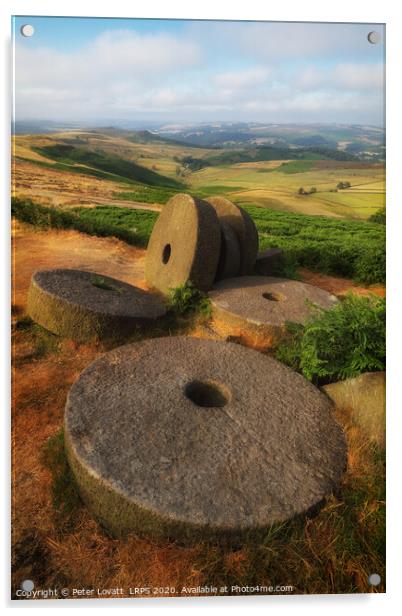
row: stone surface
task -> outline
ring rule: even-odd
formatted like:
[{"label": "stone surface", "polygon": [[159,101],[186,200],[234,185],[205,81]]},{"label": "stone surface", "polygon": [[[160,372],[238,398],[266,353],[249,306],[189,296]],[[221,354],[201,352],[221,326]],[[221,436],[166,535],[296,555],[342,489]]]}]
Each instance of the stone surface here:
[{"label": "stone surface", "polygon": [[326,385],[322,388],[338,408],[349,412],[353,422],[360,426],[370,439],[382,447],[386,446],[385,445],[386,411],[385,396],[386,391],[385,384],[385,372],[373,372],[361,374],[357,377]]},{"label": "stone surface", "polygon": [[275,269],[280,265],[283,255],[282,249],[278,248],[271,248],[257,254],[255,269],[260,275],[267,276],[275,274]]},{"label": "stone surface", "polygon": [[27,312],[34,321],[53,333],[70,338],[80,342],[95,338],[117,337],[134,331],[135,327],[165,315],[166,308],[159,298],[143,290],[113,278],[86,271],[62,269],[36,271],[33,275],[28,293]]},{"label": "stone surface", "polygon": [[220,221],[229,224],[236,233],[240,246],[241,261],[240,266],[240,274],[245,275],[251,273],[254,267],[258,250],[258,233],[253,220],[246,211],[234,204],[224,197],[218,196],[205,199],[214,207]]},{"label": "stone surface", "polygon": [[232,334],[237,335],[248,334],[266,339],[266,346],[274,346],[283,335],[286,321],[297,323],[304,323],[314,313],[311,303],[321,308],[328,309],[334,306],[338,301],[336,297],[319,288],[297,281],[274,277],[251,276],[224,280],[215,284],[213,289],[209,294],[212,304],[212,313],[217,328],[222,322],[226,328],[226,335]]},{"label": "stone surface", "polygon": [[235,232],[229,224],[222,222],[221,225],[221,242],[220,255],[215,279],[218,280],[235,277],[239,274],[240,268],[240,246]]},{"label": "stone surface", "polygon": [[301,376],[270,357],[238,345],[219,341],[184,337],[166,337],[124,346],[102,356],[84,371],[69,392],[65,413],[65,433],[66,451],[82,497],[93,514],[115,535],[124,535],[130,531],[156,538],[172,538],[187,542],[203,537],[224,538],[252,536],[270,526],[304,512],[316,505],[337,486],[346,465],[346,446],[343,431],[333,418],[331,401],[326,396]]},{"label": "stone surface", "polygon": [[164,293],[168,293],[171,289],[191,281],[199,290],[206,291],[210,289],[215,277],[219,258],[221,241],[221,232],[219,222],[214,208],[206,202],[185,194],[177,194],[169,200],[162,210],[154,227],[148,244],[145,268],[145,275],[149,284]]}]

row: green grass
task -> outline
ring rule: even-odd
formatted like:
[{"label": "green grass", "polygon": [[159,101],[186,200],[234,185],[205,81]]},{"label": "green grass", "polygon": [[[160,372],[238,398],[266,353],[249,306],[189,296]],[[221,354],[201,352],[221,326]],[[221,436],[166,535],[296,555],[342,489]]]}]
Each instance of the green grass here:
[{"label": "green grass", "polygon": [[301,266],[325,273],[347,277],[366,284],[385,282],[385,227],[374,223],[342,220],[321,216],[310,216],[277,211],[251,206],[243,207],[254,219],[259,233],[261,250],[271,247],[283,248],[289,266],[292,261],[295,268]]},{"label": "green grass", "polygon": [[129,243],[142,247],[146,247],[154,225],[158,217],[158,212],[150,211],[121,208],[110,206],[99,206],[94,208],[73,208],[73,215],[77,216],[81,224],[93,225],[94,229],[107,230],[109,227],[113,232],[109,235],[113,235],[127,242],[126,235],[127,233],[129,238]]},{"label": "green grass", "polygon": [[69,145],[56,144],[42,147],[31,146],[31,150],[41,155],[61,163],[68,164],[82,164],[92,168],[99,169],[104,172],[110,173],[121,178],[156,186],[163,186],[175,188],[179,188],[183,186],[180,182],[159,174],[135,163],[107,153],[103,151],[94,151]]},{"label": "green grass", "polygon": [[209,317],[211,314],[211,304],[207,295],[196,288],[194,286],[190,281],[186,283],[170,290],[169,301],[169,309],[174,315],[183,316],[193,314],[198,314],[205,317]]},{"label": "green grass", "polygon": [[112,207],[99,207],[91,209],[77,208],[72,211],[67,211],[56,208],[51,208],[39,205],[28,199],[22,199],[16,197],[12,199],[12,213],[17,219],[41,228],[72,229],[91,235],[103,237],[114,236],[132,245],[141,246],[146,246],[152,229],[158,215],[156,212],[147,212],[143,210],[135,210]]},{"label": "green grass", "polygon": [[345,299],[329,310],[316,309],[315,313],[305,325],[287,324],[289,336],[280,344],[276,352],[277,358],[301,373],[309,380],[318,385],[354,377],[364,372],[385,370],[385,300],[374,296],[362,297],[348,295]]}]

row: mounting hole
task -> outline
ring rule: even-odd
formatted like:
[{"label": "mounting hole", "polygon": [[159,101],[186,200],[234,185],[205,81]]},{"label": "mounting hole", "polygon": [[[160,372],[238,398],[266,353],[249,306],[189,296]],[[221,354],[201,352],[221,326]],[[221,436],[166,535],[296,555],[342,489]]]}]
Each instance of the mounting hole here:
[{"label": "mounting hole", "polygon": [[263,294],[262,292],[262,297],[270,301],[276,301],[274,302],[282,301],[286,298],[280,294],[271,292],[264,292]]},{"label": "mounting hole", "polygon": [[368,578],[368,583],[373,586],[377,586],[379,585],[381,581],[381,577],[380,575],[376,573],[372,573]]},{"label": "mounting hole", "polygon": [[35,586],[33,581],[29,579],[27,579],[23,581],[21,585],[22,590],[23,590],[27,592],[32,592]]},{"label": "mounting hole", "polygon": [[375,31],[372,31],[368,33],[367,37],[368,41],[372,44],[376,44],[380,42],[380,35],[379,33]]},{"label": "mounting hole", "polygon": [[33,36],[34,32],[34,27],[30,24],[24,24],[26,25],[22,25],[20,29],[21,34],[25,37],[29,37]]},{"label": "mounting hole", "polygon": [[166,244],[163,250],[162,255],[162,260],[164,264],[167,264],[170,259],[171,253],[171,246],[170,244]]},{"label": "mounting hole", "polygon": [[212,380],[207,380],[203,381],[195,380],[187,384],[184,391],[186,397],[196,405],[202,407],[223,407],[228,403],[231,397],[229,389],[222,384]]}]

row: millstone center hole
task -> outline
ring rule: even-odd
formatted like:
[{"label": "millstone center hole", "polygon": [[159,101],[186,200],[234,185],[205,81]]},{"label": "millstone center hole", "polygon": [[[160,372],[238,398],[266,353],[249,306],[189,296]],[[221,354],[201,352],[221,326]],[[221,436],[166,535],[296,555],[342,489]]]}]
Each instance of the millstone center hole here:
[{"label": "millstone center hole", "polygon": [[163,250],[162,255],[162,260],[164,264],[167,264],[170,258],[171,254],[171,246],[170,244],[166,244]]},{"label": "millstone center hole", "polygon": [[218,382],[210,380],[201,381],[199,380],[195,380],[188,383],[185,388],[184,392],[187,398],[191,400],[195,405],[203,407],[224,407],[229,401],[231,396],[230,391],[226,386]]},{"label": "millstone center hole", "polygon": [[284,298],[281,294],[270,292],[264,292],[262,295],[263,298],[268,300],[270,301],[274,301],[276,302],[284,300]]}]

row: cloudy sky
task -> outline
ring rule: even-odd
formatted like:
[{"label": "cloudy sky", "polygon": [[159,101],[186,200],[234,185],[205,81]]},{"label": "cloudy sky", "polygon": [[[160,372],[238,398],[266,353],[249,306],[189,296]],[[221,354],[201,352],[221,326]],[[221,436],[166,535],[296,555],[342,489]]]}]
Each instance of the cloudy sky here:
[{"label": "cloudy sky", "polygon": [[[118,120],[166,122],[249,121],[264,122],[333,122],[383,125],[384,61],[384,29],[383,25],[288,23],[120,19],[17,17],[14,22],[15,76],[15,120],[91,121]],[[28,23],[35,27],[34,35],[28,39],[20,34],[20,26]],[[373,29],[382,36],[379,44],[370,44],[366,36]]]}]

